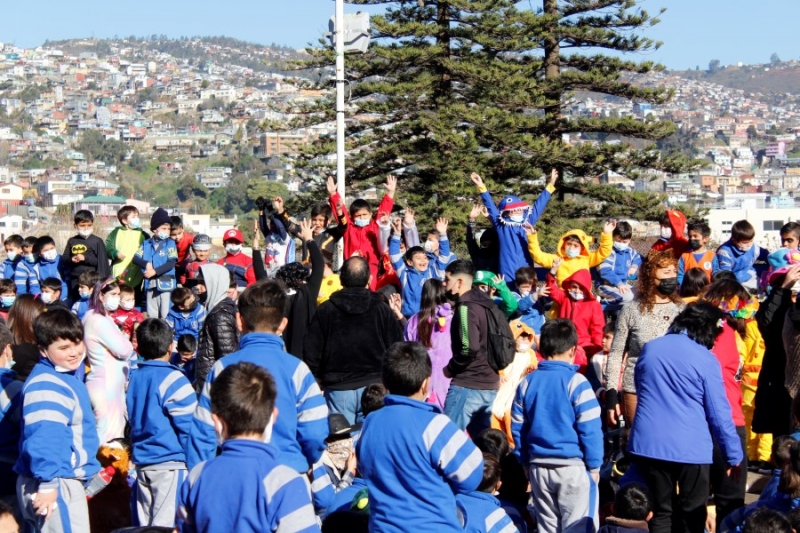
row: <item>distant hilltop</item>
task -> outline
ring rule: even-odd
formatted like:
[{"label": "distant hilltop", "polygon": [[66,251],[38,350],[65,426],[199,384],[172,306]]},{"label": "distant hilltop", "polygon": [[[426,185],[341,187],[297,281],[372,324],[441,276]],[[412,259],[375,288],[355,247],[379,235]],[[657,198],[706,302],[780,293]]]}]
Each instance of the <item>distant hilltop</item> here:
[{"label": "distant hilltop", "polygon": [[796,94],[800,93],[800,64],[797,60],[785,61],[776,60],[766,64],[750,65],[741,64],[724,66],[713,60],[706,69],[698,66],[695,70],[682,71],[678,70],[670,71],[670,74],[685,78],[719,85],[752,93],[759,93],[765,95],[783,95],[787,93]]}]

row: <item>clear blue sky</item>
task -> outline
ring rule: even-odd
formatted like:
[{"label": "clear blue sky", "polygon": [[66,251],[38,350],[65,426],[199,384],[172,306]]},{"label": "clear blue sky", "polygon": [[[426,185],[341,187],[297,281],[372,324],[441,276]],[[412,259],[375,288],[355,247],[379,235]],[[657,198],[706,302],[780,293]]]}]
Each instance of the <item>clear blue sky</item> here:
[{"label": "clear blue sky", "polygon": [[[333,0],[120,0],[108,2],[93,0],[29,0],[5,4],[0,21],[0,41],[26,47],[36,47],[48,39],[163,34],[173,37],[197,35],[224,35],[265,44],[276,43],[299,48],[317,39],[327,28],[327,20],[334,12]],[[772,52],[777,52],[781,59],[800,58],[796,25],[800,19],[800,3],[796,0],[761,0],[754,2],[739,0],[644,0],[643,5],[652,13],[662,6],[669,7],[660,24],[647,31],[647,35],[664,42],[662,49],[643,57],[661,62],[672,68],[706,68],[710,59],[719,59],[723,64],[767,62]],[[529,0],[534,7],[541,6],[541,0]],[[347,5],[345,11],[357,11],[357,6]]]}]

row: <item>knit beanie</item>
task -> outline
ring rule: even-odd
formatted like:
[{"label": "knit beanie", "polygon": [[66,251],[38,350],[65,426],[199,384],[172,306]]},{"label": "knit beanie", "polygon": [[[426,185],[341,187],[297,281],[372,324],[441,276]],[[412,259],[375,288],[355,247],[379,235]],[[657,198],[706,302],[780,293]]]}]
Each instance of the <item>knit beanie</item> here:
[{"label": "knit beanie", "polygon": [[164,224],[171,224],[171,219],[167,211],[162,208],[157,208],[153,214],[151,218],[151,230],[154,230],[160,226]]}]

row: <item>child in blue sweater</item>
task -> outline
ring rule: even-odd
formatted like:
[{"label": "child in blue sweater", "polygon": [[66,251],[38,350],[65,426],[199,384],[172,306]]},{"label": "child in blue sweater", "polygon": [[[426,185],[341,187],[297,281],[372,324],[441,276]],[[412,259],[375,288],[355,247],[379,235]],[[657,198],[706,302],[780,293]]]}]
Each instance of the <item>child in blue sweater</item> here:
[{"label": "child in blue sweater", "polygon": [[[264,368],[247,362],[229,365],[217,375],[210,387],[210,415],[217,438],[221,440],[221,454],[193,468],[186,483],[181,487],[178,517],[178,530],[183,533],[235,532],[240,533],[273,532],[279,531],[303,533],[320,532],[306,481],[293,467],[287,466],[282,462],[278,448],[269,443],[274,425],[279,414],[276,404],[276,383]],[[279,413],[291,418],[294,413]]]},{"label": "child in blue sweater", "polygon": [[84,362],[83,326],[68,309],[56,309],[40,314],[33,324],[42,358],[36,365],[25,383],[22,393],[22,420],[19,458],[14,468],[18,475],[17,491],[26,525],[33,531],[41,531],[46,523],[52,521],[53,531],[90,531],[87,502],[84,486],[101,469],[96,457],[99,445],[96,423],[86,386],[73,374]]},{"label": "child in blue sweater", "polygon": [[465,533],[509,533],[518,531],[512,520],[503,508],[500,502],[495,496],[500,487],[501,468],[498,459],[490,453],[483,453],[484,466],[482,480],[476,491],[456,495],[456,499],[460,520]]},{"label": "child in blue sweater", "polygon": [[30,235],[23,240],[22,249],[22,259],[17,263],[13,278],[17,287],[17,294],[29,294],[28,279],[33,276],[32,269],[36,261],[36,257],[33,251],[37,238]]},{"label": "child in blue sweater", "polygon": [[463,533],[456,509],[455,494],[475,491],[481,483],[484,463],[481,452],[436,405],[424,402],[429,392],[432,366],[427,351],[420,343],[398,342],[391,346],[384,356],[382,378],[390,394],[384,398],[384,407],[367,417],[357,444],[358,470],[368,485],[370,514],[370,530],[391,533],[426,531]]},{"label": "child in blue sweater", "polygon": [[89,303],[96,285],[103,280],[99,272],[89,270],[81,273],[78,279],[78,294],[79,300],[75,301],[72,306],[72,312],[82,321],[89,308]]},{"label": "child in blue sweater", "polygon": [[533,330],[537,337],[541,333],[541,328],[544,323],[544,308],[542,304],[541,298],[550,295],[545,285],[540,292],[537,287],[538,281],[534,267],[526,266],[518,269],[515,274],[515,282],[516,290],[513,294],[517,301],[517,313],[521,321]]},{"label": "child in blue sweater", "polygon": [[533,502],[538,528],[541,533],[554,533],[568,529],[572,525],[589,520],[598,528],[598,495],[597,486],[604,450],[599,404],[589,383],[573,363],[578,345],[578,337],[574,325],[568,319],[556,319],[545,324],[542,328],[539,350],[545,360],[520,384],[512,408],[512,431],[516,453],[529,471]]},{"label": "child in blue sweater", "polygon": [[389,245],[390,259],[402,286],[402,313],[407,319],[420,311],[422,295],[422,288],[426,280],[433,278],[444,280],[444,270],[447,266],[451,256],[449,241],[446,234],[448,221],[442,217],[437,220],[436,227],[438,234],[438,256],[433,262],[423,247],[417,246],[412,247],[403,254],[400,249],[402,222],[399,218],[394,221],[393,232]]},{"label": "child in blue sweater", "polygon": [[174,337],[176,344],[179,337],[185,334],[189,334],[198,339],[205,322],[207,312],[204,306],[199,305],[197,296],[189,289],[185,287],[179,287],[172,291],[170,298],[173,305],[170,310],[166,319],[167,322],[174,332]]},{"label": "child in blue sweater", "polygon": [[596,269],[601,281],[597,289],[598,293],[602,298],[615,303],[626,303],[634,299],[634,289],[627,281],[635,279],[642,264],[641,255],[634,249],[630,247],[632,236],[632,227],[628,222],[620,221],[611,233],[614,241],[612,252]]},{"label": "child in blue sweater", "polygon": [[145,241],[134,256],[133,263],[141,269],[145,279],[144,284],[148,317],[166,319],[171,306],[170,295],[177,285],[175,267],[178,256],[176,244],[170,237],[171,218],[164,209],[158,208],[151,217],[151,229],[154,235]]},{"label": "child in blue sweater", "polygon": [[61,292],[59,298],[63,301],[67,301],[68,297],[68,288],[65,281],[66,275],[61,255],[57,251],[53,238],[49,236],[43,236],[38,238],[34,247],[34,253],[37,258],[32,270],[34,277],[28,281],[30,294],[41,294],[42,291],[41,282],[48,278],[55,278],[62,282]]},{"label": "child in blue sweater", "polygon": [[23,239],[20,235],[14,234],[7,237],[4,241],[4,246],[6,254],[6,258],[2,263],[2,267],[0,270],[0,279],[14,279],[15,270],[18,264],[22,259],[22,254]]},{"label": "child in blue sweater", "polygon": [[162,320],[150,318],[142,322],[136,332],[139,359],[137,371],[131,376],[126,395],[128,419],[131,429],[132,458],[137,467],[137,478],[134,490],[136,506],[134,525],[147,526],[174,527],[178,492],[187,474],[186,453],[193,414],[197,403],[194,389],[181,370],[169,363],[173,345],[172,333],[168,325]]},{"label": "child in blue sweater", "polygon": [[731,238],[720,246],[717,250],[717,259],[719,263],[719,269],[733,272],[739,282],[747,289],[753,291],[758,289],[758,280],[755,265],[760,253],[760,247],[754,243],[755,235],[755,228],[746,220],[741,220],[734,223],[731,228]]}]

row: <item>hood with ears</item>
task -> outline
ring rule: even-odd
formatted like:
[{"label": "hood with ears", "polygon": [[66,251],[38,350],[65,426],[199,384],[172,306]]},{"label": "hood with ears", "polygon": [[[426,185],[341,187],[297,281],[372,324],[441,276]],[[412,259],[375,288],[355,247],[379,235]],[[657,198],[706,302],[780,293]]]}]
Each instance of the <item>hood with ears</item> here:
[{"label": "hood with ears", "polygon": [[587,299],[594,298],[591,290],[592,284],[591,275],[588,269],[580,269],[562,282],[562,286],[565,292],[567,291],[567,287],[569,283],[574,281],[579,285]]},{"label": "hood with ears", "polygon": [[526,334],[533,338],[535,337],[535,332],[531,327],[524,323],[520,320],[515,320],[509,323],[513,335],[515,340],[521,336],[521,335]]},{"label": "hood with ears", "polygon": [[589,257],[589,245],[593,242],[593,238],[587,235],[584,231],[577,229],[566,232],[560,239],[558,245],[558,255],[562,257],[566,257],[566,254],[564,250],[565,239],[570,236],[575,236],[580,240],[583,247],[581,255],[585,257]]},{"label": "hood with ears", "polygon": [[672,230],[672,239],[682,239],[686,238],[684,234],[687,220],[685,215],[679,210],[670,209],[666,211],[668,217],[670,222],[670,226]]}]

